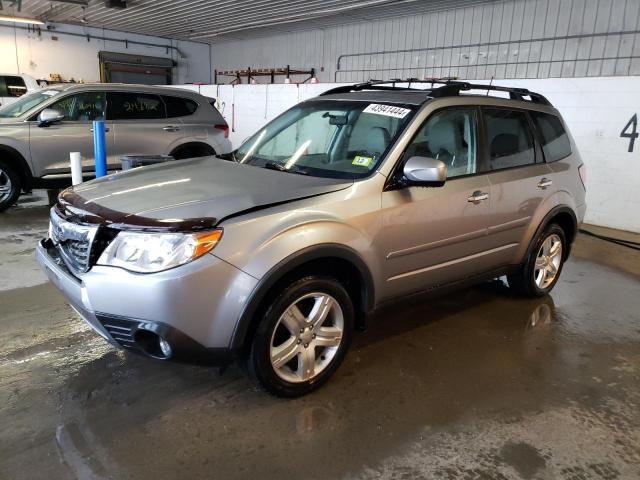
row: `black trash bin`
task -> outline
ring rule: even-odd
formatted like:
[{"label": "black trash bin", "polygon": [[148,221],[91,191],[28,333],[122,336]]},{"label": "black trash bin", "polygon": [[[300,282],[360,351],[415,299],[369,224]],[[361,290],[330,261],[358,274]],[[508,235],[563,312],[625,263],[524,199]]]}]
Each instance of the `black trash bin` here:
[{"label": "black trash bin", "polygon": [[128,170],[133,168],[167,162],[175,159],[171,156],[165,155],[127,155],[121,157],[122,170]]}]

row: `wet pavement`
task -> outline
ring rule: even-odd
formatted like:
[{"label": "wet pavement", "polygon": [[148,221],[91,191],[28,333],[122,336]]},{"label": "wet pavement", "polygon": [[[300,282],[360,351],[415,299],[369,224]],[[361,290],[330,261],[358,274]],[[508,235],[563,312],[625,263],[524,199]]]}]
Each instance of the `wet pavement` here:
[{"label": "wet pavement", "polygon": [[298,400],[280,400],[260,392],[233,366],[222,376],[214,369],[157,362],[113,349],[85,326],[38,271],[31,253],[35,240],[46,233],[47,206],[41,199],[26,196],[20,207],[0,216],[0,479],[118,479],[351,478],[500,479],[640,479],[640,252],[581,235],[553,295],[537,300],[515,299],[501,281],[489,282],[472,289],[387,309],[375,318],[368,332],[357,335],[351,352],[330,382],[318,392]]}]

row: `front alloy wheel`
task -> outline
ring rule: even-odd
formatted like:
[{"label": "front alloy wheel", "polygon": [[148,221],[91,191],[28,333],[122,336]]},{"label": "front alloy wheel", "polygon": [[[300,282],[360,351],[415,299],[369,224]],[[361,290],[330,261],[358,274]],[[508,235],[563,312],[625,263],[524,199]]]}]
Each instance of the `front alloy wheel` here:
[{"label": "front alloy wheel", "polygon": [[295,281],[274,297],[264,313],[253,339],[247,363],[249,373],[268,391],[280,396],[293,397],[303,395],[313,390],[326,381],[339,366],[347,351],[353,327],[354,309],[350,297],[342,285],[334,278],[310,276]]},{"label": "front alloy wheel", "polygon": [[339,304],[331,295],[318,292],[314,292],[302,296],[293,302],[280,317],[273,332],[270,351],[271,364],[276,374],[284,380],[293,383],[298,383],[312,380],[324,370],[331,362],[335,356],[342,341],[344,326],[343,312]]}]

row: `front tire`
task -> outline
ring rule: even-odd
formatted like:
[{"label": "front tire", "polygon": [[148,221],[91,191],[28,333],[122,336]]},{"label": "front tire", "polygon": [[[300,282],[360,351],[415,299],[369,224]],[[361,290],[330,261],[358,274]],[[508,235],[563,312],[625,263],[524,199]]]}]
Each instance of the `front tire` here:
[{"label": "front tire", "polygon": [[536,239],[534,246],[525,263],[518,272],[507,277],[509,286],[522,296],[531,297],[540,297],[550,292],[559,279],[566,256],[567,248],[566,236],[563,229],[558,225],[552,223],[546,227]]},{"label": "front tire", "polygon": [[0,212],[2,212],[14,205],[18,199],[22,188],[22,183],[20,178],[16,171],[11,166],[5,162],[0,160]]},{"label": "front tire", "polygon": [[269,392],[281,397],[296,397],[304,395],[320,387],[338,368],[347,352],[352,336],[354,321],[354,307],[348,293],[338,281],[330,277],[308,276],[292,283],[275,296],[266,310],[253,338],[247,364],[250,376]]}]

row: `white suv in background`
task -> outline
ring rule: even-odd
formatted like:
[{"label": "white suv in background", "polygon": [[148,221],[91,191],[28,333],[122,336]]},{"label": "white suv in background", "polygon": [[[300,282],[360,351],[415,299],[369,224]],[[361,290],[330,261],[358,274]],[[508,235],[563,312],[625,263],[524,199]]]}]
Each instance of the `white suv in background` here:
[{"label": "white suv in background", "polygon": [[176,159],[180,159],[224,154],[231,151],[228,125],[214,105],[214,100],[191,91],[173,88],[117,84],[62,84],[45,88],[24,96],[8,106],[0,108],[0,212],[13,205],[21,192],[37,188],[63,188],[71,184],[69,152],[79,152],[83,158],[83,170],[88,178],[94,175],[92,120],[104,120],[108,170],[113,172],[121,168],[120,158],[125,155],[169,155]]},{"label": "white suv in background", "polygon": [[22,96],[28,93],[39,90],[40,87],[35,79],[28,75],[20,74],[0,73],[0,107],[8,105],[12,103]]}]

